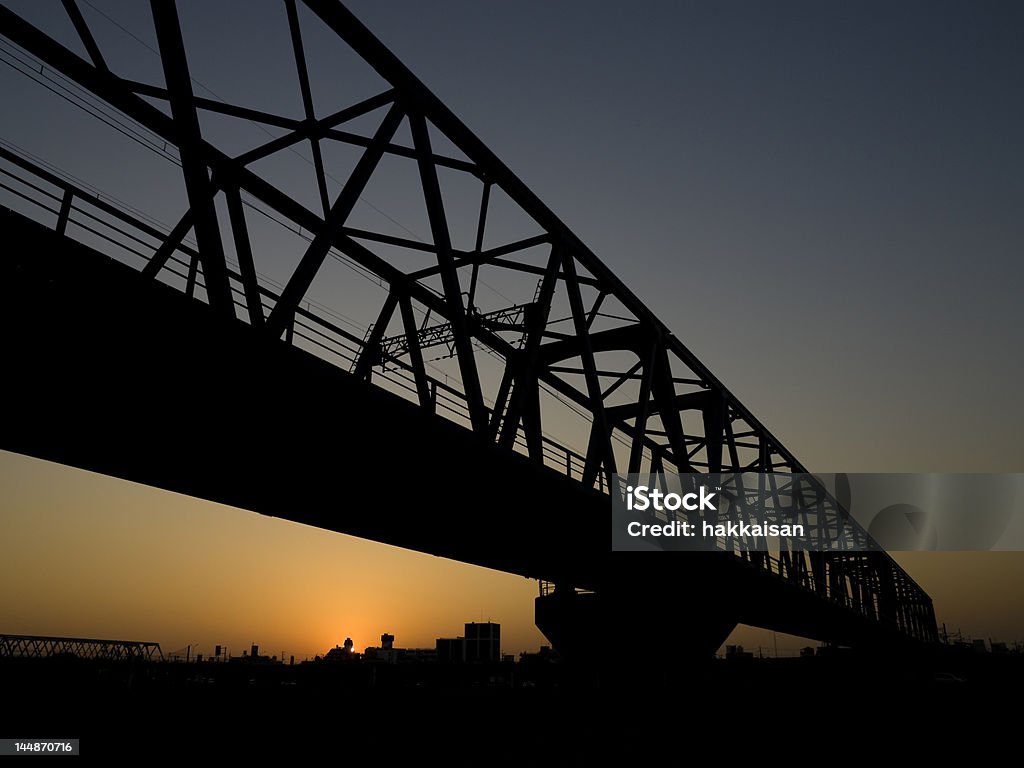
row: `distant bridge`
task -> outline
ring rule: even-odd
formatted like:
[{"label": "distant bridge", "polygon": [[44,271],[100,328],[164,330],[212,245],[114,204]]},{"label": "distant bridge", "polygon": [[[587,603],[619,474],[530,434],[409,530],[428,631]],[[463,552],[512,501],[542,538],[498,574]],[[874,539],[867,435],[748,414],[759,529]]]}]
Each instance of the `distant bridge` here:
[{"label": "distant bridge", "polygon": [[0,638],[0,658],[40,658],[71,655],[79,658],[121,661],[135,659],[149,661],[164,660],[159,643],[131,641],[57,637],[12,635],[2,634]]},{"label": "distant bridge", "polygon": [[[614,472],[806,472],[802,465],[539,199],[343,6],[334,0],[284,0],[304,114],[290,117],[194,94],[174,0],[152,0],[153,20],[164,77],[162,86],[113,73],[74,0],[64,3],[88,60],[5,8],[0,8],[0,36],[78,89],[174,148],[189,202],[176,224],[167,228],[12,149],[0,147],[0,172],[9,207],[0,214],[5,244],[1,261],[7,410],[0,447],[267,514],[542,580],[537,625],[568,655],[593,656],[623,625],[657,631],[685,657],[711,653],[739,622],[847,645],[910,646],[938,639],[929,596],[884,552],[691,553],[658,557],[610,551],[610,486]],[[386,81],[388,88],[361,101],[317,110],[309,83],[299,10],[304,7]],[[430,224],[428,241],[350,225],[351,212],[386,157],[412,163]],[[341,261],[380,287],[380,302],[359,333],[332,309],[313,302],[308,293],[329,259]],[[249,230],[256,212],[305,240],[297,264],[284,284],[261,279]],[[308,146],[320,204],[311,208],[259,175],[259,160]],[[208,114],[273,128],[274,137],[239,154],[216,147],[202,132]],[[459,248],[441,177],[455,174],[479,189],[469,248]],[[529,221],[532,233],[492,245],[486,237],[498,196]],[[359,149],[358,159],[333,196],[323,148],[331,142]],[[826,498],[816,524],[839,527],[842,509]],[[484,279],[502,280],[501,301],[484,299]],[[345,124],[372,115],[377,128],[363,133]]]}]

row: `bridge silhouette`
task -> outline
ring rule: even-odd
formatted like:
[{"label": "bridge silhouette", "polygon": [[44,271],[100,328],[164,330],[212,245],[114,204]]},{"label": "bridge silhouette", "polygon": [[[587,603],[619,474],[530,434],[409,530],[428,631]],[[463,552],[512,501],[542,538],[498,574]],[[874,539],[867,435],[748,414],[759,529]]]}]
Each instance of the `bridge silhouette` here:
[{"label": "bridge silhouette", "polygon": [[[8,207],[2,210],[6,402],[1,448],[266,514],[537,579],[536,624],[568,658],[594,659],[623,626],[656,633],[684,659],[712,653],[738,623],[859,647],[914,647],[938,639],[929,595],[885,552],[705,552],[660,556],[610,551],[610,495],[615,473],[807,472],[798,461],[567,226],[338,1],[284,0],[304,114],[286,116],[195,94],[174,0],[152,0],[152,17],[165,84],[140,82],[114,73],[74,0],[63,3],[86,58],[6,8],[0,8],[0,35],[23,52],[173,148],[189,202],[175,225],[165,228],[23,153],[0,145],[0,181]],[[386,89],[360,102],[317,109],[310,84],[300,12],[329,30],[387,83]],[[350,215],[386,157],[412,163],[431,231],[426,241],[351,225]],[[311,287],[328,259],[340,259],[383,286],[375,315],[360,334],[310,297]],[[257,211],[302,237],[306,245],[286,283],[273,283],[258,272],[249,228]],[[268,181],[253,166],[299,147],[308,147],[319,206],[312,207]],[[459,248],[442,180],[453,173],[473,183],[479,194],[470,248]],[[202,132],[209,114],[265,127],[273,137],[239,154],[220,148]],[[531,224],[533,234],[492,245],[486,237],[499,194]],[[334,142],[361,153],[334,196],[324,148]],[[503,279],[502,302],[482,298],[484,279]],[[829,498],[818,525],[837,525],[839,503]],[[421,257],[416,269],[396,253]]]}]

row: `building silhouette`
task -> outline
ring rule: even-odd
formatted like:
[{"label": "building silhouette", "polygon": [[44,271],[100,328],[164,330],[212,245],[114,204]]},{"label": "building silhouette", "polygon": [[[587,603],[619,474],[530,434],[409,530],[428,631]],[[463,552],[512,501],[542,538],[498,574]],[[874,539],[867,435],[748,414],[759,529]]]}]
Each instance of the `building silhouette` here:
[{"label": "building silhouette", "polygon": [[467,663],[495,663],[501,661],[500,646],[500,624],[490,622],[478,623],[473,622],[465,624],[464,649],[464,658]]},{"label": "building silhouette", "polygon": [[437,661],[443,663],[496,663],[501,661],[500,642],[500,624],[491,622],[472,622],[464,624],[464,635],[454,638],[436,638],[435,645]]},{"label": "building silhouette", "polygon": [[437,638],[435,644],[437,662],[450,664],[453,663],[462,663],[464,660],[464,637],[458,637],[456,638]]}]

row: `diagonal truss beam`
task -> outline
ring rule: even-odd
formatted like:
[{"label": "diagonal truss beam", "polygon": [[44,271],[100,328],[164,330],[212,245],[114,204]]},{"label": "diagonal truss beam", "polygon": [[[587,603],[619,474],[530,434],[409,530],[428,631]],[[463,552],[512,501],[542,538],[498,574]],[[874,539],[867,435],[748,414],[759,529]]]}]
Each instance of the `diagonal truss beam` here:
[{"label": "diagonal truss beam", "polygon": [[456,270],[448,226],[435,165],[431,160],[432,152],[426,122],[422,114],[412,111],[408,117],[414,145],[417,151],[417,159],[430,227],[434,242],[444,291],[448,317],[452,327],[456,352],[471,421],[474,431],[482,434],[486,432],[488,424],[472,343],[467,324],[459,278]]},{"label": "diagonal truss beam", "polygon": [[255,327],[261,327],[264,323],[264,314],[247,226],[239,188],[235,186],[230,186],[225,189],[226,201],[234,239],[235,247],[247,309],[251,324]]},{"label": "diagonal truss beam", "polygon": [[575,258],[567,250],[563,254],[563,266],[566,276],[566,287],[576,335],[581,347],[581,356],[584,369],[589,404],[593,417],[593,436],[588,454],[588,464],[595,465],[590,454],[593,449],[603,451],[603,462],[609,486],[611,488],[611,475],[616,472],[616,466],[613,447],[611,441],[611,431],[605,411],[603,395],[597,373],[594,351],[590,342],[590,332],[586,325],[586,316],[576,272]]},{"label": "diagonal truss beam", "polygon": [[211,307],[223,315],[234,317],[234,306],[213,198],[214,190],[207,165],[203,159],[203,144],[199,123],[194,104],[191,83],[180,25],[174,0],[150,0],[173,118],[178,127],[178,142],[186,190],[193,217],[193,225],[201,257],[207,293]]},{"label": "diagonal truss beam", "polygon": [[370,146],[364,153],[328,213],[326,220],[316,229],[317,233],[282,293],[267,322],[268,333],[278,338],[290,321],[298,304],[305,295],[337,237],[338,232],[352,210],[380,160],[385,146],[397,129],[403,117],[402,109],[396,102],[391,108],[381,123]]},{"label": "diagonal truss beam", "polygon": [[[284,0],[286,9],[291,39],[306,121],[307,125],[314,125],[316,120],[306,60],[295,0]],[[325,218],[329,216],[330,204],[319,138],[310,135],[309,138],[318,188]]]},{"label": "diagonal truss beam", "polygon": [[107,65],[86,21],[83,16],[75,0],[62,0],[63,6],[93,63],[98,69],[109,70]]},{"label": "diagonal truss beam", "polygon": [[[496,421],[508,396],[509,389],[512,388],[512,396],[505,414],[499,444],[510,448],[515,440],[521,417],[526,409],[534,410],[533,405],[539,395],[538,391],[537,364],[544,329],[547,324],[562,259],[560,248],[552,247],[535,305],[527,320],[527,337],[523,350],[517,355],[509,359],[506,364],[507,381],[503,381],[494,417]],[[541,450],[539,433],[533,428],[537,425],[532,424],[526,437],[532,456]]]}]

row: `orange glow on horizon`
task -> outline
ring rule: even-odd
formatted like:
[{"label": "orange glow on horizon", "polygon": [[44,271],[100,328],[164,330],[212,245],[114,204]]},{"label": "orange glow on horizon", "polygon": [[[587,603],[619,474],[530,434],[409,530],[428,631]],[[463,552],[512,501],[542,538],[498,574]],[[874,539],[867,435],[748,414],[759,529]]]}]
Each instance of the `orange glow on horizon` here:
[{"label": "orange glow on horizon", "polygon": [[[382,632],[394,634],[396,648],[432,648],[436,638],[461,636],[465,622],[491,620],[502,624],[502,653],[533,651],[548,642],[533,624],[535,581],[240,510],[0,451],[0,484],[5,494],[0,533],[4,556],[0,558],[0,632],[158,641],[166,654],[191,645],[193,654],[211,655],[218,643],[238,656],[255,642],[264,654],[309,659],[353,639],[355,653],[377,645]],[[908,553],[897,558],[934,599],[939,622],[976,636],[1012,642],[1024,638],[1024,553]],[[764,630],[738,630],[731,640],[750,647],[765,646]],[[644,641],[631,628],[622,628],[626,644]],[[801,647],[778,639],[780,650]]]},{"label": "orange glow on horizon", "polygon": [[433,647],[436,638],[462,635],[464,623],[489,616],[503,624],[503,650],[534,650],[546,640],[533,625],[534,581],[166,492],[5,452],[0,455],[0,482],[6,494],[0,537],[6,545],[0,564],[0,632],[160,641],[165,652],[192,645],[192,653],[211,654],[218,643],[237,655],[255,642],[264,654],[313,658],[353,637],[356,651],[378,644],[381,633],[393,633],[397,647]]}]

